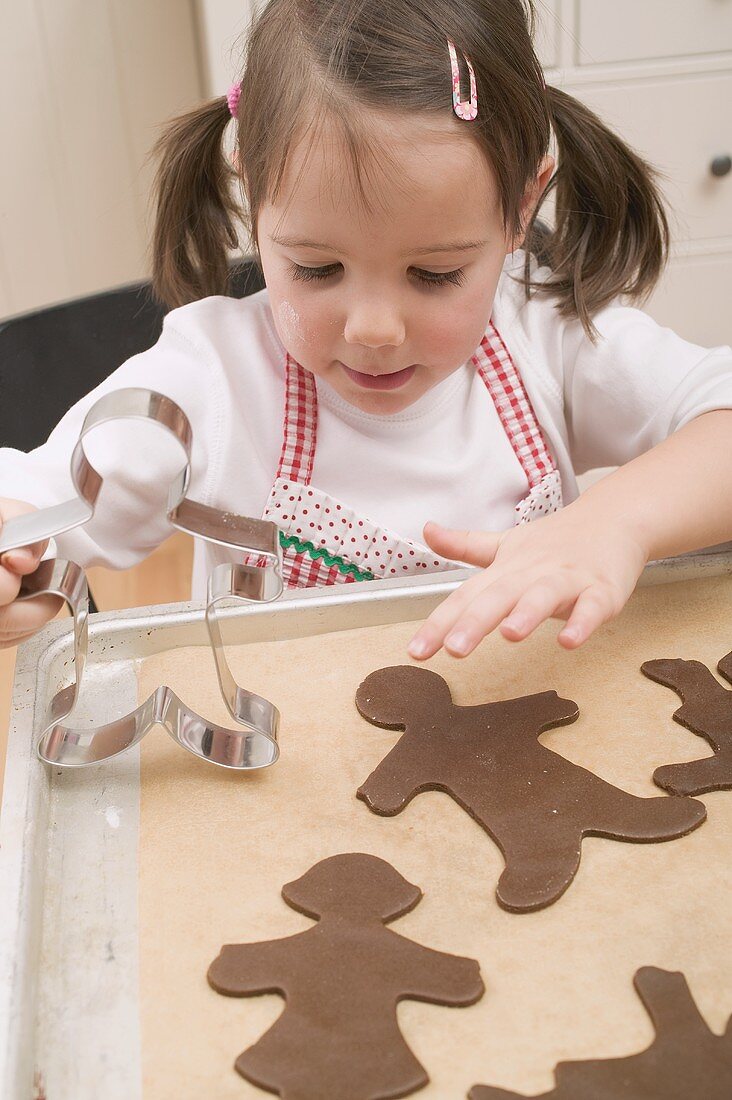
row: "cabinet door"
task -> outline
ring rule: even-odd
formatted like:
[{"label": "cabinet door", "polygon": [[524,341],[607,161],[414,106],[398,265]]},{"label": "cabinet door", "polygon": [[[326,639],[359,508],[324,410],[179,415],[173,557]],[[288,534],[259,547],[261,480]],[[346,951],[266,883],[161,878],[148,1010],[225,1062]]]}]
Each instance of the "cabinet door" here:
[{"label": "cabinet door", "polygon": [[711,164],[717,158],[732,157],[732,74],[709,74],[568,89],[586,103],[663,174],[661,184],[671,208],[674,238],[681,240],[714,240],[732,235],[732,171],[720,177],[713,175]]},{"label": "cabinet door", "polygon": [[705,347],[732,344],[732,314],[729,303],[732,280],[732,253],[726,254],[678,258],[671,261],[659,287],[644,308],[658,322],[671,328],[685,339]]},{"label": "cabinet door", "polygon": [[577,0],[578,26],[577,64],[625,61],[708,53],[732,50],[732,4],[725,0]]}]

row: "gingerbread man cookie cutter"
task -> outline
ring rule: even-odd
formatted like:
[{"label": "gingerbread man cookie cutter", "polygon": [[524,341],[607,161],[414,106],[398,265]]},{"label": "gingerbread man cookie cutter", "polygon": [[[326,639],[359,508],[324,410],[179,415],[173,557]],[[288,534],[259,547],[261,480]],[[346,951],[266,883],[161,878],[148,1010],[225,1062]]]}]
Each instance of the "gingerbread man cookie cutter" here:
[{"label": "gingerbread man cookie cutter", "polygon": [[79,767],[110,759],[138,743],[155,724],[162,724],[174,740],[193,754],[224,767],[251,771],[272,765],[278,758],[279,711],[274,704],[238,685],[228,664],[218,616],[224,602],[272,602],[283,590],[279,530],[275,524],[218,510],[186,498],[190,480],[192,433],[187,416],[173,400],[153,391],[138,388],[116,391],[104,396],[88,411],[71,458],[71,475],[77,498],[8,520],[0,532],[0,553],[58,536],[91,520],[103,481],[84,451],[84,438],[93,428],[118,419],[146,419],[161,425],[178,440],[186,457],[169,490],[167,517],[173,527],[210,542],[236,549],[256,564],[224,563],[211,573],[205,615],[220,687],[230,714],[243,729],[229,729],[207,721],[186,706],[172,690],[162,684],[137,710],[112,722],[81,730],[65,723],[77,704],[88,656],[88,588],[84,572],[77,564],[59,559],[44,561],[36,572],[24,579],[18,599],[27,600],[53,594],[65,600],[73,617],[75,680],[53,696],[37,749],[42,760],[57,767]]}]

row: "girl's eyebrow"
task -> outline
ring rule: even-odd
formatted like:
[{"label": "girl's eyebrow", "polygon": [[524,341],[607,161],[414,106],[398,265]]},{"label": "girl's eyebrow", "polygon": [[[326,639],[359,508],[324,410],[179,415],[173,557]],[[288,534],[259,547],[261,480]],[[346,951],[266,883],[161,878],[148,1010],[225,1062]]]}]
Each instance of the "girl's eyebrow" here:
[{"label": "girl's eyebrow", "polygon": [[[458,241],[415,249],[403,254],[403,258],[410,255],[422,255],[445,252],[462,252],[478,250],[486,246],[487,241]],[[275,243],[284,247],[295,248],[307,248],[339,254],[340,250],[331,245],[312,241],[307,239],[271,234],[270,239]]]},{"label": "girl's eyebrow", "polygon": [[331,252],[338,252],[339,250],[333,246],[322,243],[315,242],[308,239],[298,238],[290,236],[282,236],[275,233],[270,234],[270,240],[275,243],[284,247],[295,248],[302,247]]},{"label": "girl's eyebrow", "polygon": [[488,242],[484,240],[479,241],[460,241],[450,242],[445,244],[416,249],[405,255],[422,255],[443,252],[457,252],[472,251],[480,249],[486,246]]}]

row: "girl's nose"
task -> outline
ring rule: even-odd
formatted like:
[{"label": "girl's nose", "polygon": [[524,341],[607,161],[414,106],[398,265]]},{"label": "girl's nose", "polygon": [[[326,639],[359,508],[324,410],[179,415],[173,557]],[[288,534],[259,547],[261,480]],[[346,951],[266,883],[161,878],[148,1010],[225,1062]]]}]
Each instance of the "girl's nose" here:
[{"label": "girl's nose", "polygon": [[360,303],[350,310],[344,331],[344,338],[348,344],[377,348],[384,346],[401,346],[405,339],[405,326],[398,312],[391,306],[375,303]]}]

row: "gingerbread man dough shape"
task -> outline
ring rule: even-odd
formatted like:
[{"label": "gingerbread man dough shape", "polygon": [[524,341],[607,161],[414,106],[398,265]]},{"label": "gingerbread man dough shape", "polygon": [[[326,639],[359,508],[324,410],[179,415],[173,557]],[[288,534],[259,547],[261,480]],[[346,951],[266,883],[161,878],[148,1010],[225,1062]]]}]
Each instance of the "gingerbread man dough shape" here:
[{"label": "gingerbread man dough shape", "polygon": [[[555,1071],[556,1088],[534,1100],[684,1100],[728,1100],[732,1095],[732,1018],[728,1023],[725,1034],[719,1037],[711,1031],[697,1009],[683,974],[645,966],[635,974],[634,985],[653,1022],[657,1035],[650,1047],[638,1054],[614,1059],[559,1063]],[[469,1092],[469,1100],[517,1100],[524,1095],[501,1089],[478,1085]]]},{"label": "gingerbread man dough shape", "polygon": [[507,863],[498,883],[497,898],[502,907],[519,913],[539,909],[557,900],[570,884],[579,867],[582,837],[592,835],[627,841],[650,842],[678,838],[702,823],[707,812],[700,802],[665,797],[643,798],[624,792],[538,743],[540,732],[577,720],[578,705],[549,691],[521,698],[467,707],[455,706],[444,678],[426,668],[399,665],[373,672],[358,688],[356,701],[359,712],[372,723],[390,729],[405,729],[405,733],[359,789],[358,795],[376,814],[395,816],[421,791],[438,790],[448,793],[496,841]]},{"label": "gingerbread man dough shape", "polygon": [[[708,792],[732,788],[732,692],[723,687],[702,662],[676,659],[663,659],[645,662],[640,669],[647,677],[676,691],[684,704],[672,714],[675,720],[694,733],[706,739],[714,750],[714,755],[697,761],[659,767],[654,773],[654,782],[661,788],[678,795],[698,795]],[[732,652],[721,659],[717,667],[722,677],[732,684]]]},{"label": "gingerbread man dough shape", "polygon": [[390,864],[370,854],[343,854],[319,862],[298,880],[285,885],[281,893],[289,906],[318,921],[317,926],[285,939],[224,947],[208,971],[208,981],[217,992],[235,997],[277,992],[286,998],[286,1009],[265,1035],[236,1060],[236,1070],[250,1082],[287,1100],[384,1100],[408,1095],[426,1084],[430,1079],[401,1036],[395,1008],[400,1000],[413,999],[446,1006],[470,1006],[485,992],[477,961],[427,949],[383,926],[413,909],[423,897],[419,888],[406,881]]}]

